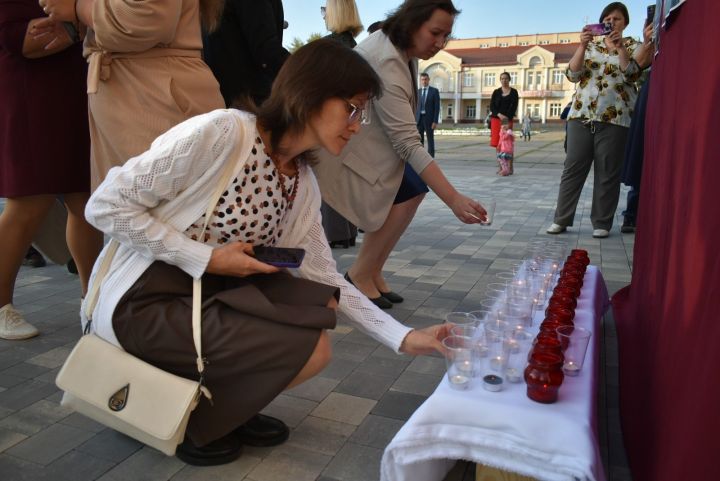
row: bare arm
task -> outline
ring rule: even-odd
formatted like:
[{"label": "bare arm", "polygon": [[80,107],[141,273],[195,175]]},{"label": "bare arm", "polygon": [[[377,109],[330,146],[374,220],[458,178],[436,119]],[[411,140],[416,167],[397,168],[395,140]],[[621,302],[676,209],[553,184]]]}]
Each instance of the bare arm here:
[{"label": "bare arm", "polygon": [[582,70],[584,62],[585,51],[590,41],[592,40],[593,36],[589,30],[584,29],[581,33],[580,40],[580,46],[576,50],[571,59],[569,63],[568,68],[571,72],[578,72]]},{"label": "bare arm", "polygon": [[633,57],[641,69],[644,69],[651,65],[655,52],[655,47],[652,40],[653,32],[653,25],[649,24],[644,28],[643,35],[643,43],[634,51]]}]

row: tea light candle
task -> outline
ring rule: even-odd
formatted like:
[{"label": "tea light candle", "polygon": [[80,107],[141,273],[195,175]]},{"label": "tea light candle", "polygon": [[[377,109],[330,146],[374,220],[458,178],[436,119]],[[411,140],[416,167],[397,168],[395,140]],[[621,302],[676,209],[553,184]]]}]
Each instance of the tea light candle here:
[{"label": "tea light candle", "polygon": [[473,365],[471,361],[469,360],[465,360],[457,363],[457,368],[460,373],[464,375],[470,375],[471,377],[473,370]]},{"label": "tea light candle", "polygon": [[470,380],[468,376],[461,374],[455,374],[449,376],[449,380],[453,388],[458,389],[465,389],[468,387]]},{"label": "tea light candle", "polygon": [[569,376],[576,376],[578,375],[581,368],[581,367],[572,361],[568,361],[564,363],[563,368],[564,373]]},{"label": "tea light candle", "polygon": [[501,356],[496,356],[490,360],[490,364],[492,369],[497,371],[501,370],[504,363],[504,358]]},{"label": "tea light candle", "polygon": [[517,383],[521,381],[520,371],[518,369],[514,368],[508,368],[505,372],[506,377],[508,381],[513,383]]},{"label": "tea light candle", "polygon": [[483,385],[484,389],[492,392],[496,392],[502,390],[503,379],[499,376],[490,374],[492,375],[487,375],[483,377]]}]

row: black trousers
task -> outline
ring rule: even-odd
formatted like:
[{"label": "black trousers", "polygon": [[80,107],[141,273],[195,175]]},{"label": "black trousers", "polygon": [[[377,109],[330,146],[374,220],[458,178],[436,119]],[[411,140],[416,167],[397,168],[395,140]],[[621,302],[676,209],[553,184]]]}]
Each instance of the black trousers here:
[{"label": "black trousers", "polygon": [[434,132],[431,119],[425,114],[421,114],[417,123],[417,127],[420,134],[422,144],[425,145],[424,139],[426,133],[427,135],[427,149],[430,154],[434,159],[435,155]]}]

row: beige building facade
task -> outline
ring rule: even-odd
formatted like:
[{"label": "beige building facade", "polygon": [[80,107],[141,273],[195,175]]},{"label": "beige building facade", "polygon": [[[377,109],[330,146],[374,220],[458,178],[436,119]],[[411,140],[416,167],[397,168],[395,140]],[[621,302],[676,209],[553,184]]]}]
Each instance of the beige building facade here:
[{"label": "beige building facade", "polygon": [[561,112],[574,93],[575,85],[566,79],[565,71],[572,56],[579,45],[579,32],[521,35],[450,40],[446,48],[428,60],[420,61],[419,71],[430,74],[430,83],[440,90],[441,104],[440,123],[472,123],[483,122],[490,109],[490,99],[493,91],[500,87],[499,75],[506,71],[511,75],[511,86],[518,90],[520,98],[516,116],[520,119],[527,110],[537,122],[559,121]]}]

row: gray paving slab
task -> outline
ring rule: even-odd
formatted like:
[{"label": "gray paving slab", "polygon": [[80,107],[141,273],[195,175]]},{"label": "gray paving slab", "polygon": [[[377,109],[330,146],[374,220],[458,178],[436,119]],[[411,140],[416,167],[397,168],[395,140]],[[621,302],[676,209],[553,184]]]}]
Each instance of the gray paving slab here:
[{"label": "gray paving slab", "polygon": [[[276,398],[263,412],[283,419],[293,429],[289,442],[276,448],[247,448],[238,462],[215,468],[195,468],[163,455],[78,414],[68,412],[58,405],[61,394],[53,384],[57,371],[79,336],[79,282],[61,266],[51,265],[36,269],[23,267],[17,279],[14,303],[42,332],[39,337],[26,341],[0,341],[0,478],[14,480],[75,479],[132,480],[250,480],[315,479],[320,481],[377,480],[381,452],[416,407],[430,394],[444,374],[444,360],[438,356],[419,357],[399,356],[344,321],[331,334],[334,358],[318,378]],[[517,143],[515,175],[503,178],[495,176],[494,151],[484,138],[437,138],[438,163],[459,190],[478,199],[490,193],[499,201],[494,224],[484,227],[459,224],[435,195],[429,193],[384,268],[390,286],[407,299],[387,312],[411,327],[422,328],[441,321],[449,310],[476,310],[495,274],[523,257],[528,240],[548,237],[544,231],[551,222],[564,157],[560,133],[548,132],[534,137],[531,143]],[[630,480],[619,424],[617,335],[612,313],[603,320],[603,368],[598,404],[601,451],[610,481]],[[593,263],[600,266],[611,294],[628,284],[631,275],[634,235],[621,235],[616,224],[607,240],[592,239],[589,217],[593,178],[591,174],[582,193],[573,228],[555,238],[588,249]],[[332,250],[341,273],[354,262],[363,239],[361,234],[355,247]],[[473,465],[461,461],[449,474],[446,481],[472,480]],[[622,189],[618,213],[624,208],[626,188]]]}]

